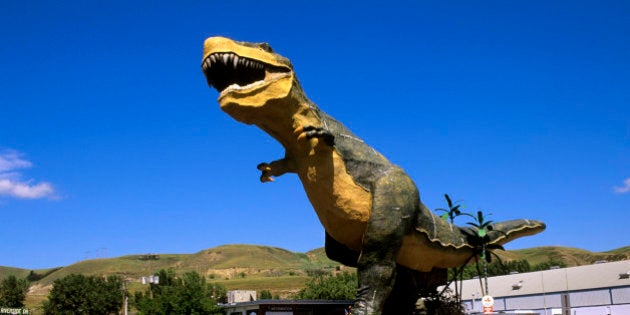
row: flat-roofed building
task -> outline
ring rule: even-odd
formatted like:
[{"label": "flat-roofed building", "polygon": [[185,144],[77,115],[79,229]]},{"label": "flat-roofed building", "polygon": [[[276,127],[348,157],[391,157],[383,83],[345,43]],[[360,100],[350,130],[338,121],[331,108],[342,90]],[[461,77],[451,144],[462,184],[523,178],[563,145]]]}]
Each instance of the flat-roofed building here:
[{"label": "flat-roofed building", "polygon": [[[533,311],[542,315],[630,315],[630,260],[623,261],[598,263],[591,265],[556,269],[534,272],[512,274],[503,276],[488,277],[489,294],[494,298],[494,311],[498,312]],[[472,279],[463,281],[462,294],[462,299],[468,313],[482,312],[482,293],[479,279]],[[450,285],[454,293],[454,284]]]},{"label": "flat-roofed building", "polygon": [[347,308],[354,303],[353,301],[343,300],[257,300],[257,301],[234,303],[230,303],[223,305],[226,315],[344,315]]}]

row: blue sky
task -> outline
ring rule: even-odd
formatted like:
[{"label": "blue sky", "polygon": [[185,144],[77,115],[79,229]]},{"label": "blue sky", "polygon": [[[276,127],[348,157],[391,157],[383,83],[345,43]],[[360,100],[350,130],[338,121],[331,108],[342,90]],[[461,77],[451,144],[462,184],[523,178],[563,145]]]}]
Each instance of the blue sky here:
[{"label": "blue sky", "polygon": [[240,124],[219,110],[216,91],[207,87],[200,68],[203,39],[217,34],[240,40],[270,43],[275,50],[291,59],[308,97],[407,172],[418,183],[423,201],[432,209],[444,206],[444,192],[466,205],[466,211],[492,213],[491,219],[533,218],[547,222],[546,232],[508,244],[508,249],[556,245],[603,251],[630,245],[627,231],[630,203],[630,3],[623,1],[382,1],[274,1],[66,1],[62,4],[45,1],[0,1],[0,205],[0,265],[35,269],[66,265],[85,259],[148,253],[192,253],[222,244],[239,243],[270,245],[302,252],[323,246],[323,231],[295,175],[284,175],[272,183],[260,184],[256,164],[283,157],[283,148],[256,128]]}]

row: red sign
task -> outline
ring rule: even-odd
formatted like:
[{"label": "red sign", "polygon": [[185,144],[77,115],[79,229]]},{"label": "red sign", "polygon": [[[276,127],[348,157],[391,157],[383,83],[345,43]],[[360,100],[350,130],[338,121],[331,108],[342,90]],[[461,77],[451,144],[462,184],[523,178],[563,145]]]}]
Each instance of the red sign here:
[{"label": "red sign", "polygon": [[482,298],[483,313],[486,314],[491,314],[495,311],[493,310],[494,300],[492,296],[487,295],[483,297]]}]

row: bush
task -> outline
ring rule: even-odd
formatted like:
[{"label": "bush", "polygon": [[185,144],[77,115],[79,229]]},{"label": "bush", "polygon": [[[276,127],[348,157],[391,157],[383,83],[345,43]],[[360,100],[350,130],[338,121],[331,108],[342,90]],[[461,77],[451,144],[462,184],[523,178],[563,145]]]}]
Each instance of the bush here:
[{"label": "bush", "polygon": [[356,289],[358,281],[356,273],[343,272],[342,274],[330,275],[316,275],[308,280],[304,289],[300,290],[296,296],[297,299],[331,300],[354,300],[356,297]]},{"label": "bush", "polygon": [[209,314],[222,314],[222,310],[217,304],[218,301],[224,302],[226,299],[226,290],[221,286],[214,284],[206,284],[205,278],[201,277],[197,272],[190,272],[183,274],[181,278],[176,277],[175,272],[171,269],[167,270],[161,270],[156,274],[160,280],[160,284],[150,284],[149,289],[145,293],[137,292],[134,297],[134,304],[140,314],[150,315]]},{"label": "bush", "polygon": [[4,307],[15,308],[20,308],[24,306],[23,301],[24,303],[29,286],[29,282],[25,279],[18,279],[12,275],[4,279],[3,279],[0,285],[0,306]]},{"label": "bush", "polygon": [[47,301],[44,302],[44,310],[46,315],[63,314],[78,314],[101,315],[117,314],[122,306],[122,289],[123,281],[121,277],[117,276],[111,276],[107,278],[92,276],[86,276],[78,274],[71,274],[63,278],[54,281]]}]

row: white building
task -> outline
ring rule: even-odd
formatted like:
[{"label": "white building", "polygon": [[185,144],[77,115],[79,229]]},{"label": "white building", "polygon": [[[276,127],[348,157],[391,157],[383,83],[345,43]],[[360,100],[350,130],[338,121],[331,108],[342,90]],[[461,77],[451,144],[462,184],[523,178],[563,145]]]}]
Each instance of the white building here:
[{"label": "white building", "polygon": [[247,302],[256,301],[257,299],[257,292],[253,290],[233,290],[227,292],[227,297],[228,303],[232,303]]},{"label": "white building", "polygon": [[[488,278],[489,294],[494,297],[494,312],[516,312],[531,311],[544,315],[630,315],[630,260],[616,262],[600,263],[590,265],[492,277]],[[482,294],[479,279],[472,279],[463,281],[462,299],[468,313],[482,312],[481,298]],[[454,291],[454,283],[450,288]]]}]

